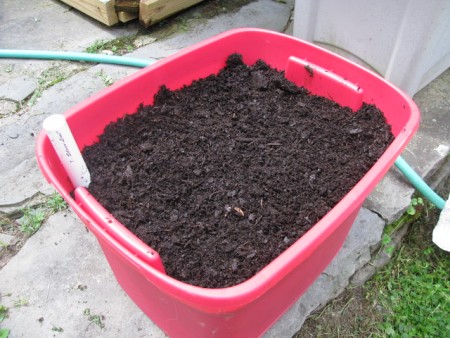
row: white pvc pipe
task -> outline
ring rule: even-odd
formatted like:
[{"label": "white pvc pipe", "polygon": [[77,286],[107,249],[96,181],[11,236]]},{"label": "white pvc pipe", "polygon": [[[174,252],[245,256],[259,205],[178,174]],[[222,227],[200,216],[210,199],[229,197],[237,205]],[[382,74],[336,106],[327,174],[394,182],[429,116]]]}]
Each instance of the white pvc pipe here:
[{"label": "white pvc pipe", "polygon": [[47,134],[64,168],[72,183],[76,187],[88,187],[91,181],[90,174],[69,127],[65,118],[63,115],[55,114],[46,118],[43,123],[43,127]]},{"label": "white pvc pipe", "polygon": [[432,235],[432,239],[435,244],[445,251],[450,252],[450,196],[446,203],[442,211],[438,222],[433,231]]}]

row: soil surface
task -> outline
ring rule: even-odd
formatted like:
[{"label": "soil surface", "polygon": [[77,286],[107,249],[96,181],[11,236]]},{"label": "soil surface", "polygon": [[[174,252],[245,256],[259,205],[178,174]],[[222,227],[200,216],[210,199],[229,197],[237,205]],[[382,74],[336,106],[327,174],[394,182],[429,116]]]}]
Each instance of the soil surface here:
[{"label": "soil surface", "polygon": [[282,72],[269,68],[262,60],[251,66],[244,65],[239,55],[231,55],[220,74],[194,81],[191,85],[175,91],[162,87],[156,95],[153,106],[140,106],[136,112],[107,126],[98,143],[84,149],[83,154],[91,173],[92,182],[88,189],[117,219],[160,254],[168,275],[190,284],[210,288],[228,287],[243,282],[254,275],[292,244],[331,209],[355,185],[386,149],[393,137],[381,112],[374,106],[365,104],[356,113],[322,97],[314,96],[285,79]]}]

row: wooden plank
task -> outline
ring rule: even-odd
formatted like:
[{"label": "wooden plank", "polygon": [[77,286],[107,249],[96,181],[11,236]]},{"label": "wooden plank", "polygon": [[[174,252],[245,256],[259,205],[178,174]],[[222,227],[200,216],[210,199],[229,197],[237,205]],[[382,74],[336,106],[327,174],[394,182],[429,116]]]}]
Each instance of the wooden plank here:
[{"label": "wooden plank", "polygon": [[139,13],[139,19],[142,24],[147,27],[171,15],[184,9],[194,5],[202,1],[203,0],[140,0]]},{"label": "wooden plank", "polygon": [[122,12],[117,12],[118,19],[119,21],[124,23],[138,18],[138,13],[132,13],[126,12],[120,11]]},{"label": "wooden plank", "polygon": [[139,0],[115,0],[115,9],[117,13],[118,18],[120,22],[127,22],[134,19],[138,18],[139,14]]},{"label": "wooden plank", "polygon": [[134,13],[138,14],[139,12],[139,5],[140,1],[138,0],[115,0],[115,8],[116,12],[121,12]]},{"label": "wooden plank", "polygon": [[118,18],[114,6],[116,1],[112,0],[60,0],[63,2],[73,7],[95,19],[109,26],[111,26],[118,23]]}]

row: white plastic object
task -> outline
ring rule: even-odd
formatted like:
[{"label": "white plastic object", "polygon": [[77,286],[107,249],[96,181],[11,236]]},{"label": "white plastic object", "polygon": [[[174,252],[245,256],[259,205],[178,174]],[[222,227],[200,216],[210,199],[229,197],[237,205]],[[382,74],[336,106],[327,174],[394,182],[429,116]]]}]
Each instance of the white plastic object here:
[{"label": "white plastic object", "polygon": [[439,220],[433,231],[432,238],[433,242],[439,247],[445,251],[450,252],[450,194],[449,196],[443,210],[441,212]]},{"label": "white plastic object", "polygon": [[91,181],[89,171],[87,167],[70,129],[64,116],[57,113],[46,118],[43,123],[43,127],[46,132],[66,172],[74,187],[88,187]]},{"label": "white plastic object", "polygon": [[450,66],[450,0],[400,0],[396,1],[388,0],[295,0],[295,6],[293,36],[315,43],[375,71],[392,83],[396,85],[408,94],[412,96],[444,71]]}]

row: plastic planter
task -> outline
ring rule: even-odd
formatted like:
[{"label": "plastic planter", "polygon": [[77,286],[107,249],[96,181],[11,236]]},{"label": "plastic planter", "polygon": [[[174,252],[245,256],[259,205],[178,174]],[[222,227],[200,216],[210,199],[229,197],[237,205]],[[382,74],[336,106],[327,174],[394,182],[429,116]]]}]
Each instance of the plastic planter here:
[{"label": "plastic planter", "polygon": [[384,113],[396,138],[377,162],[357,184],[327,215],[283,253],[253,277],[236,286],[220,289],[208,289],[192,286],[167,276],[158,254],[132,234],[99,204],[84,187],[74,189],[62,167],[44,131],[40,134],[37,145],[37,159],[44,176],[60,193],[97,238],[120,285],[143,311],[171,337],[251,337],[261,335],[298,299],[329,263],[342,245],[363,201],[391,166],[418,126],[419,113],[414,103],[402,92],[378,76],[336,55],[301,40],[277,33],[256,29],[239,29],[224,33],[186,49],[126,78],[67,111],[65,115],[80,149],[95,142],[107,124],[128,113],[133,113],[140,103],[151,104],[153,96],[163,83],[173,90],[189,84],[193,80],[217,73],[225,64],[226,58],[232,53],[241,53],[245,63],[252,64],[260,58],[279,70],[285,70],[287,78],[310,89],[313,93],[324,95],[356,110],[363,102],[375,103]]}]

